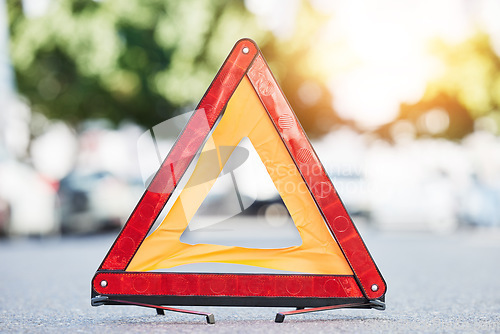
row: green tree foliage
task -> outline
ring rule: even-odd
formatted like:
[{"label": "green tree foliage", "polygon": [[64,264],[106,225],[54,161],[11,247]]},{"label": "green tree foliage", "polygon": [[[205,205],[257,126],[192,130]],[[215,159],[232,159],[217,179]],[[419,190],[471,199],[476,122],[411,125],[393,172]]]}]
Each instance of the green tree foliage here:
[{"label": "green tree foliage", "polygon": [[28,18],[23,15],[21,0],[10,0],[11,50],[19,92],[27,98],[35,109],[50,118],[62,119],[75,125],[88,118],[106,118],[117,124],[125,119],[150,127],[194,106],[201,98],[229,51],[237,40],[244,37],[253,38],[259,44],[306,131],[312,137],[319,136],[329,131],[335,122],[341,122],[333,110],[329,91],[321,78],[317,76],[318,70],[307,66],[312,34],[317,33],[318,14],[304,3],[299,19],[308,21],[300,23],[290,39],[281,42],[262,28],[257,19],[246,10],[243,1],[217,0],[213,1],[195,0],[178,1],[170,0],[53,0],[51,9],[42,17]]},{"label": "green tree foliage", "polygon": [[19,92],[28,98],[34,109],[51,118],[61,119],[76,124],[88,118],[105,118],[117,123],[127,119],[148,127],[167,119],[184,108],[193,107],[203,94],[234,42],[243,36],[265,39],[266,33],[257,29],[253,16],[247,13],[242,2],[221,0],[211,1],[197,0],[177,1],[155,0],[80,0],[52,1],[48,12],[43,17],[29,18],[24,16],[21,0],[8,1],[11,33],[11,52]]},{"label": "green tree foliage", "polygon": [[[289,37],[280,40],[264,29],[257,19],[247,11],[243,1],[217,0],[212,1],[198,0],[52,0],[48,12],[40,17],[25,17],[21,0],[8,0],[11,39],[11,57],[14,65],[19,92],[29,100],[33,108],[50,118],[61,119],[75,125],[86,119],[105,118],[116,124],[128,120],[150,127],[194,106],[199,101],[234,43],[242,37],[250,37],[257,41],[291,104],[309,136],[314,137],[321,136],[337,126],[346,125],[356,128],[356,123],[339,118],[332,106],[332,96],[326,84],[331,78],[326,78],[320,65],[315,63],[312,50],[324,50],[327,46],[315,42],[330,17],[316,11],[307,1],[301,1],[294,28]],[[498,133],[500,128],[500,60],[491,48],[488,36],[479,34],[457,45],[448,45],[436,41],[433,46],[443,65],[443,71],[437,79],[429,83],[422,99],[414,105],[402,104],[398,119],[377,130],[382,137],[390,139],[392,125],[402,120],[413,123],[417,136],[429,136],[459,139],[476,129],[478,124],[484,125],[491,131]],[[447,116],[447,127],[442,129],[426,127],[437,117],[442,117],[443,111]]]}]

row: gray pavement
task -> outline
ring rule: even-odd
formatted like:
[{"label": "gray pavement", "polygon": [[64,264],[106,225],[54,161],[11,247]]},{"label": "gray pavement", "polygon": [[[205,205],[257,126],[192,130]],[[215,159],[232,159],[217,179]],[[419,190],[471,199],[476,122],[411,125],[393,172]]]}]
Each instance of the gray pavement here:
[{"label": "gray pavement", "polygon": [[216,325],[207,325],[202,317],[171,313],[158,317],[154,310],[130,306],[90,307],[90,280],[117,233],[97,236],[38,239],[0,240],[0,332],[7,332],[174,332],[179,333],[202,332],[244,333],[251,332],[273,333],[292,332],[322,333],[331,332],[397,332],[440,332],[489,333],[500,332],[500,231],[482,230],[461,231],[450,235],[440,235],[409,233],[384,233],[361,226],[360,231],[388,284],[387,310],[337,310],[287,317],[283,324],[273,323],[276,312],[287,308],[245,308],[199,307],[191,309],[209,310],[215,314]]}]

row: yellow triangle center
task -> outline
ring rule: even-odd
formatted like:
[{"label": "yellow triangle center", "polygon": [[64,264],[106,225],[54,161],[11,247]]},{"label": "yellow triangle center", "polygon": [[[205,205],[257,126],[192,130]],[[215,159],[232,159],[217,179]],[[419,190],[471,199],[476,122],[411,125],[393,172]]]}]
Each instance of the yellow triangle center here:
[{"label": "yellow triangle center", "polygon": [[[146,238],[127,267],[127,271],[146,271],[166,269],[182,265],[198,263],[224,263],[244,265],[280,270],[314,274],[349,275],[353,274],[345,258],[326,225],[307,187],[267,113],[247,77],[245,76],[231,98],[219,123],[205,144],[193,172],[186,185],[159,227]],[[301,245],[277,249],[262,249],[206,244],[189,245],[181,242],[180,237],[186,228],[212,187],[231,154],[228,150],[219,150],[219,147],[236,147],[243,137],[248,137],[259,155],[284,202],[298,230],[303,241]],[[217,148],[219,162],[214,160],[212,154],[204,154]]]}]

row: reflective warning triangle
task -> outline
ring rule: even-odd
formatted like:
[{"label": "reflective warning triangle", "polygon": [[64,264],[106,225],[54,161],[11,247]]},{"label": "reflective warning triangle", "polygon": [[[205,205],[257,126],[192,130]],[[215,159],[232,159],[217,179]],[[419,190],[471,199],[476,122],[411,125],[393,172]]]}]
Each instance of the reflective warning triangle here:
[{"label": "reflective warning triangle", "polygon": [[[120,303],[147,303],[155,305],[202,305],[322,307],[343,305],[349,307],[380,308],[385,298],[386,284],[297,119],[256,44],[247,38],[237,43],[224,63],[190,119],[145,192],[97,271],[92,281],[93,305]],[[181,242],[180,237],[222,171],[232,152],[226,153],[220,147],[236,147],[244,137],[250,140],[272,179],[302,237],[302,244],[281,249],[260,249],[218,245],[200,244],[192,245]],[[159,270],[197,262],[238,264],[299,273],[277,274],[160,272]],[[163,221],[154,231],[150,231],[164,207],[193,161],[197,165]],[[211,152],[218,152],[215,163]]]}]

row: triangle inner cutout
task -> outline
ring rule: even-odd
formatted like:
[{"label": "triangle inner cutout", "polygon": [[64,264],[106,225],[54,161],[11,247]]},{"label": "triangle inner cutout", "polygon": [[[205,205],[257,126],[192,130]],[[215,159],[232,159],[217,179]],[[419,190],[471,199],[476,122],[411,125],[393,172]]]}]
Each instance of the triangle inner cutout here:
[{"label": "triangle inner cutout", "polygon": [[181,242],[193,245],[202,243],[219,245],[269,249],[283,248],[302,245],[302,240],[280,196],[259,156],[248,137],[244,137],[235,148],[227,147],[233,151],[207,196],[183,233],[180,238]]}]

